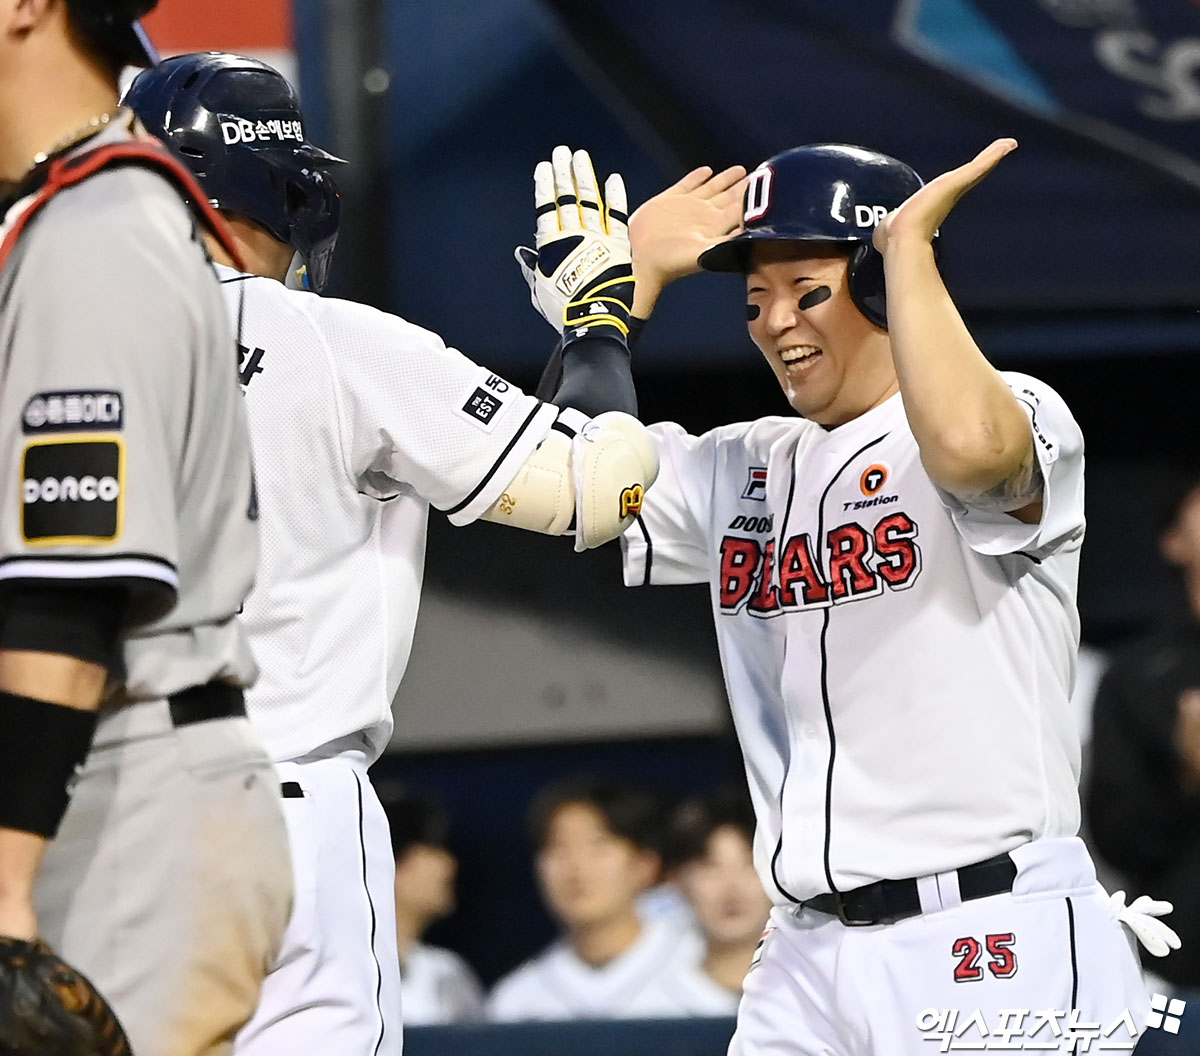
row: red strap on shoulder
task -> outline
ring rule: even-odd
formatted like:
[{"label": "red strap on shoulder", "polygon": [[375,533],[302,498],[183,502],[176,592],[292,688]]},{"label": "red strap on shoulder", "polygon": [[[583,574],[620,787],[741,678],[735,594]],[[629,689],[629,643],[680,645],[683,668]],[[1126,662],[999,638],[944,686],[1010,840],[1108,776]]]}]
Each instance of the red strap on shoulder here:
[{"label": "red strap on shoulder", "polygon": [[190,209],[217,240],[239,269],[244,269],[244,264],[229,227],[209,201],[193,174],[164,147],[154,141],[144,139],[110,144],[54,160],[50,163],[47,178],[33,200],[9,230],[0,246],[0,269],[2,269],[21,234],[33,218],[57,193],[79,183],[103,169],[114,165],[133,164],[152,169],[167,177],[185,199]]}]

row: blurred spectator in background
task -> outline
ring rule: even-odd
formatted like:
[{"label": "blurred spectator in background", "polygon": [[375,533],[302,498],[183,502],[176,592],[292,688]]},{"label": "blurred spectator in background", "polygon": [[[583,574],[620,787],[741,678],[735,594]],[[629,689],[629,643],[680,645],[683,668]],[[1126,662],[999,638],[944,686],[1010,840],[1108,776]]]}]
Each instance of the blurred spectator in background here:
[{"label": "blurred spectator in background", "polygon": [[676,1015],[699,1016],[735,1015],[742,990],[742,984],[766,924],[771,905],[753,864],[752,844],[755,824],[752,806],[744,787],[727,787],[685,803],[677,810],[668,843],[668,856],[673,875],[693,911],[704,941],[695,959],[673,975],[664,975],[660,981],[665,1001],[678,1004]]},{"label": "blurred spectator in background", "polygon": [[1163,555],[1181,574],[1188,604],[1178,616],[1166,616],[1152,634],[1116,655],[1101,683],[1094,709],[1091,777],[1085,798],[1093,840],[1100,853],[1136,889],[1175,903],[1169,922],[1182,939],[1182,949],[1152,966],[1168,983],[1187,988],[1200,988],[1200,466],[1176,479],[1165,506],[1160,542]]},{"label": "blurred spectator in background", "polygon": [[449,820],[443,809],[431,800],[403,791],[395,791],[382,798],[388,818],[396,863],[395,886],[396,926],[401,970],[403,1018],[406,1026],[480,1020],[483,1014],[483,990],[476,976],[466,962],[451,950],[422,944],[421,936],[432,924],[454,912],[457,860],[448,848]]},{"label": "blurred spectator in background", "polygon": [[530,828],[536,848],[536,876],[547,908],[563,930],[562,937],[537,956],[500,980],[488,1000],[488,1017],[496,1021],[629,1018],[654,1018],[673,1013],[662,1004],[661,990],[655,985],[661,973],[677,973],[695,943],[680,943],[677,930],[662,920],[642,919],[638,911],[638,897],[656,881],[662,864],[658,846],[663,824],[654,795],[623,782],[602,777],[578,776],[549,787],[536,798],[530,812]]}]

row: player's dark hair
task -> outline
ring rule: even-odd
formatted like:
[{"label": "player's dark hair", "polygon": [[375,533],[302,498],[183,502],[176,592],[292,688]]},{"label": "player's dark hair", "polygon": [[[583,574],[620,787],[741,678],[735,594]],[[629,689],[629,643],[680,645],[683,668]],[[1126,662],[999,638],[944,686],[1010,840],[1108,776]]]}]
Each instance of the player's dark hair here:
[{"label": "player's dark hair", "polygon": [[433,798],[421,795],[401,787],[380,792],[380,799],[388,819],[394,856],[398,862],[414,845],[448,849],[451,829],[449,815],[443,806]]},{"label": "player's dark hair", "polygon": [[139,55],[139,45],[131,28],[134,22],[149,13],[157,6],[158,0],[65,0],[70,24],[88,50],[97,59],[105,63],[116,76],[127,63],[138,63],[146,61]]},{"label": "player's dark hair", "polygon": [[658,854],[662,853],[663,815],[658,797],[652,792],[633,783],[602,775],[582,774],[569,777],[544,788],[535,798],[528,812],[528,828],[531,839],[539,849],[545,846],[551,822],[557,813],[567,805],[580,804],[592,808],[600,815],[611,832],[640,848]]},{"label": "player's dark hair", "polygon": [[715,832],[726,827],[733,828],[743,835],[748,843],[752,845],[756,822],[752,806],[747,792],[743,786],[725,785],[709,793],[686,800],[676,811],[672,819],[666,846],[665,865],[672,869],[706,856],[709,841]]}]

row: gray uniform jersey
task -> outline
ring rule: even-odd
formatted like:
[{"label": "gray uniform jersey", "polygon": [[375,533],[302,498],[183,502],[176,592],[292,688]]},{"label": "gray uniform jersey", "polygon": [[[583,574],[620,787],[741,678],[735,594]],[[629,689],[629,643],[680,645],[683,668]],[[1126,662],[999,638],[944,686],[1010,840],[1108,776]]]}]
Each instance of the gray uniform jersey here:
[{"label": "gray uniform jersey", "polygon": [[[247,685],[256,671],[236,614],[252,583],[258,553],[248,437],[229,320],[194,220],[175,189],[159,174],[129,165],[103,171],[57,194],[33,217],[0,273],[0,599],[20,583],[82,581],[120,585],[131,591],[124,680],[127,699],[145,701],[215,679]],[[126,121],[88,141],[81,149],[132,138]],[[0,228],[1,238],[31,202],[24,198],[9,209]]]}]

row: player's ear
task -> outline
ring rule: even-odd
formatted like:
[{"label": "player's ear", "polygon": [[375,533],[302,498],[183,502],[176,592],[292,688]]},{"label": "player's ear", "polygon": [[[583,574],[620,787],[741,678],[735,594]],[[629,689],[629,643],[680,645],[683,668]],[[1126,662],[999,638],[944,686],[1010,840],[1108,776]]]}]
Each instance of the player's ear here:
[{"label": "player's ear", "polygon": [[3,26],[6,36],[23,36],[35,29],[40,22],[44,20],[50,8],[56,4],[62,7],[65,18],[66,0],[0,0],[0,17],[3,21]]}]

